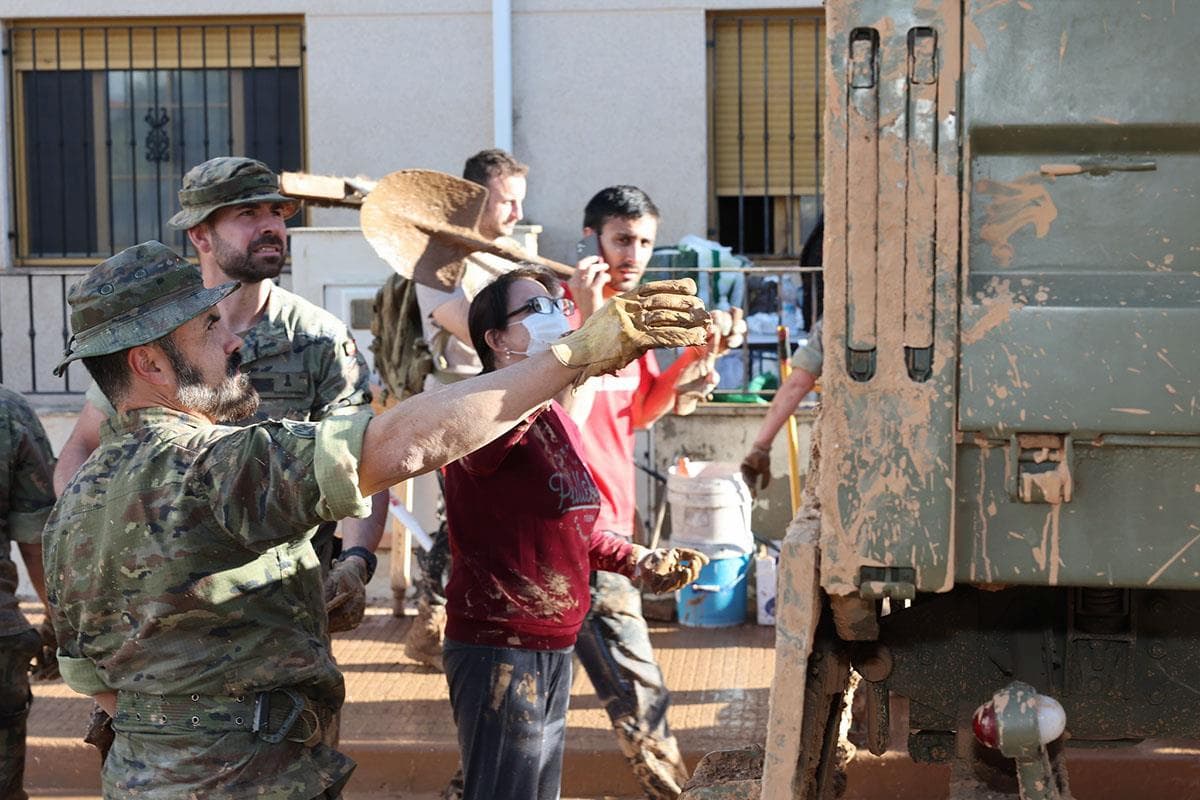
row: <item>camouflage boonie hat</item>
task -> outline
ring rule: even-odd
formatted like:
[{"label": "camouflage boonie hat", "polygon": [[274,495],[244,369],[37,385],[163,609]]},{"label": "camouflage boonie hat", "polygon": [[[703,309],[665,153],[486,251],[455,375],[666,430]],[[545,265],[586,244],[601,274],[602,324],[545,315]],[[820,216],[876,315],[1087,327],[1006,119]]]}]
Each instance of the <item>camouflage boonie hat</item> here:
[{"label": "camouflage boonie hat", "polygon": [[239,287],[238,282],[228,282],[212,288],[205,287],[198,269],[161,242],[149,241],[126,249],[95,266],[81,281],[73,285],[67,298],[71,308],[71,327],[73,334],[62,359],[52,372],[60,377],[72,360],[114,353],[161,338],[211,307]]},{"label": "camouflage boonie hat", "polygon": [[178,196],[182,208],[167,223],[172,227],[184,231],[204,221],[214,211],[223,207],[249,202],[281,202],[289,206],[284,212],[285,219],[294,215],[299,209],[299,200],[282,195],[279,191],[279,178],[265,163],[250,158],[225,156],[211,159],[191,168],[185,175]]}]

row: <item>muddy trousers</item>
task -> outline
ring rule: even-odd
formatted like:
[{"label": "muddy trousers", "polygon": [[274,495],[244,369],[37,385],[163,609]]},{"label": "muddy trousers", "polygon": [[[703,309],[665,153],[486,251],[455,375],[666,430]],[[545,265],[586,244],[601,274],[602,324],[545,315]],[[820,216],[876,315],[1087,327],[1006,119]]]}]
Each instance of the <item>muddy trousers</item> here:
[{"label": "muddy trousers", "polygon": [[675,798],[687,775],[666,721],[670,697],[651,645],[648,628],[643,616],[640,591],[625,577],[612,572],[598,571],[591,574],[591,607],[576,641],[576,652],[612,722],[619,744],[647,798]]},{"label": "muddy trousers", "polygon": [[464,772],[463,800],[558,800],[560,793],[563,752],[572,675],[572,648],[547,651],[479,646],[445,640],[443,657]]},{"label": "muddy trousers", "polygon": [[30,662],[41,645],[41,637],[34,629],[16,635],[0,637],[0,800],[25,800],[28,796],[23,789],[23,781],[26,753],[26,724],[31,698],[28,673]]}]

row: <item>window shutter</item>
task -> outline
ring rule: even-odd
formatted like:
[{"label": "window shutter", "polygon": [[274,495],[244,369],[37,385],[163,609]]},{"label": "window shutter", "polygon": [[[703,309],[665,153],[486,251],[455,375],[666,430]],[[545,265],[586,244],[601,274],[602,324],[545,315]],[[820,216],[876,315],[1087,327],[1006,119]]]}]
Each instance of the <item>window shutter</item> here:
[{"label": "window shutter", "polygon": [[79,70],[129,69],[167,69],[300,67],[302,21],[255,24],[247,21],[207,19],[202,21],[173,20],[169,23],[121,20],[120,25],[107,29],[103,23],[85,22],[75,26],[68,22],[58,27],[46,27],[46,21],[37,21],[37,27],[14,22],[12,32],[13,66],[18,71]]},{"label": "window shutter", "polygon": [[716,196],[811,195],[820,194],[821,154],[820,132],[824,108],[824,20],[820,13],[756,16],[714,15],[711,21],[712,45],[709,56],[712,81],[713,172]]}]

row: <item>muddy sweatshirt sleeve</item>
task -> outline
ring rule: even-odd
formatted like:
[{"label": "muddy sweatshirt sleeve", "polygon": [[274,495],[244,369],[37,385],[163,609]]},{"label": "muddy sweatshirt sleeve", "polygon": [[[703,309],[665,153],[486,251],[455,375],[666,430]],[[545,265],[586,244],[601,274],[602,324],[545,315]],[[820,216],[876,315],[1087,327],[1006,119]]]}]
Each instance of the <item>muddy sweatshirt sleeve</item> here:
[{"label": "muddy sweatshirt sleeve", "polygon": [[633,549],[632,543],[624,537],[603,530],[594,530],[589,536],[589,565],[594,570],[601,570],[613,572],[632,577],[636,566],[632,559]]}]

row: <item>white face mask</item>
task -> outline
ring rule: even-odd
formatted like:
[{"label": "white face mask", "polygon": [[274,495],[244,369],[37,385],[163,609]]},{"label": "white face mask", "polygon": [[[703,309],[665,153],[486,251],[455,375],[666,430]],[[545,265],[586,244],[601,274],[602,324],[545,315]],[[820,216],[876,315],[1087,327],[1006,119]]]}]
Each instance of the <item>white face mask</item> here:
[{"label": "white face mask", "polygon": [[552,344],[570,331],[568,320],[561,310],[555,309],[551,314],[532,314],[517,323],[524,326],[528,333],[530,339],[526,352],[512,351],[512,354],[529,356],[548,351]]}]

